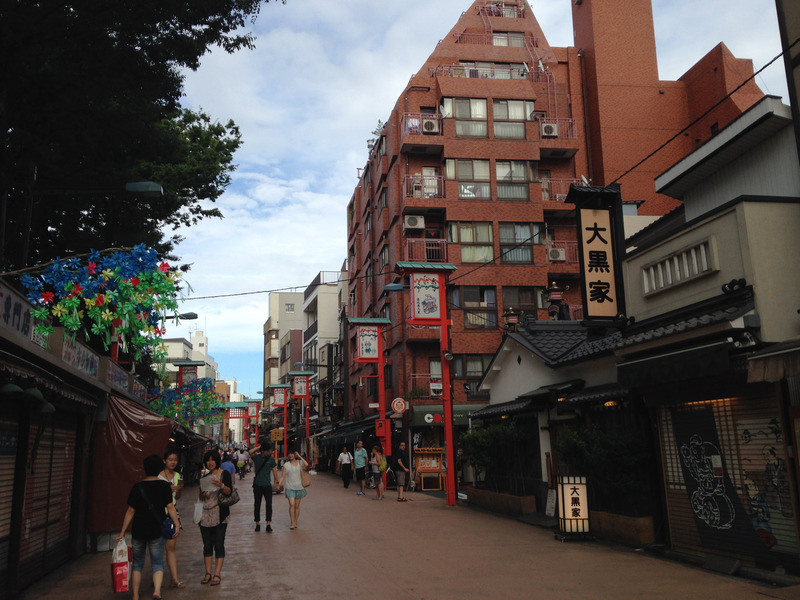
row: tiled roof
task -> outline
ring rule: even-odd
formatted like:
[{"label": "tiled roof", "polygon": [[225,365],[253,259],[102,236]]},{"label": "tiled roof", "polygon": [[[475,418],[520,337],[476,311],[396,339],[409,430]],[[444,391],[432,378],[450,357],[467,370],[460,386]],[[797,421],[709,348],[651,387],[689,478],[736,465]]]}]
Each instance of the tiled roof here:
[{"label": "tiled roof", "polygon": [[530,319],[525,321],[524,325],[516,333],[508,334],[519,343],[540,357],[548,366],[556,367],[613,351],[621,338],[621,334],[614,329],[606,336],[599,338],[589,338],[589,330],[577,321],[538,321]]},{"label": "tiled roof", "polygon": [[673,313],[638,323],[629,329],[619,341],[617,348],[623,348],[654,340],[663,339],[678,334],[700,329],[707,326],[720,323],[729,322],[744,315],[753,310],[754,304],[752,290],[746,290],[745,293],[735,294],[718,297],[709,302],[705,302],[682,309]]}]

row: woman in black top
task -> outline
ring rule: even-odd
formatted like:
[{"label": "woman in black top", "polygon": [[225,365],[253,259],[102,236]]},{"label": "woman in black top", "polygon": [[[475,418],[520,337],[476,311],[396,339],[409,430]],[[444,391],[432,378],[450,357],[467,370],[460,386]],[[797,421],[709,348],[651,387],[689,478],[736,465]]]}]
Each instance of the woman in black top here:
[{"label": "woman in black top", "polygon": [[164,557],[164,540],[161,527],[167,511],[176,527],[175,536],[179,535],[178,518],[173,502],[170,484],[157,478],[165,464],[159,455],[151,455],[144,459],[145,478],[132,487],[127,500],[128,507],[117,542],[122,539],[131,523],[133,569],[131,578],[132,596],[133,600],[138,600],[143,566],[148,548],[150,553],[154,588],[153,599],[161,600],[161,588],[163,581]]}]

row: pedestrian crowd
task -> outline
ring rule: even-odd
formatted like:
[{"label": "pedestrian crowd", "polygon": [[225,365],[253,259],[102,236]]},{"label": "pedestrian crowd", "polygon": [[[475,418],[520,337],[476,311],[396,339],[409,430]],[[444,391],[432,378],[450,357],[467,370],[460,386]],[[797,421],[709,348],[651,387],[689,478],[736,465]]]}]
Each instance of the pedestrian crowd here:
[{"label": "pedestrian crowd", "polygon": [[[215,586],[222,584],[222,569],[225,557],[225,538],[232,507],[239,500],[236,479],[243,480],[249,472],[254,472],[253,486],[255,532],[261,532],[261,507],[264,506],[265,532],[272,533],[272,495],[283,490],[288,503],[290,530],[298,529],[301,501],[307,494],[309,464],[298,451],[289,452],[281,469],[274,457],[271,444],[267,442],[250,449],[208,450],[203,457],[203,469],[192,520],[199,526],[202,539],[205,574],[200,583]],[[165,563],[170,572],[169,588],[182,589],[187,586],[178,575],[176,545],[183,526],[175,505],[184,490],[184,483],[176,468],[179,459],[177,450],[168,449],[163,456],[151,455],[143,460],[144,478],[132,486],[127,498],[127,507],[120,532],[116,539],[119,544],[130,527],[132,567],[130,577],[130,588],[133,600],[138,600],[144,564],[148,552],[152,563],[153,600],[161,600]],[[345,445],[338,457],[336,471],[342,477],[344,488],[348,488],[354,477],[360,488],[356,495],[365,497],[368,477],[376,492],[375,500],[384,500],[385,477],[389,467],[380,445],[375,445],[369,454],[359,440],[352,454]],[[405,443],[401,443],[393,456],[393,469],[397,484],[397,502],[405,502],[404,492],[409,466]]]}]

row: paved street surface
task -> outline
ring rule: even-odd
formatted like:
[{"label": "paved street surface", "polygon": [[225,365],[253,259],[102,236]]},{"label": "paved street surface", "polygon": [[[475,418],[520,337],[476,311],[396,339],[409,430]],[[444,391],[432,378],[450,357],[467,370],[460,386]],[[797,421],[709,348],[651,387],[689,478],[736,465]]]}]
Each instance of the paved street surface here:
[{"label": "paved street surface", "polygon": [[[447,508],[443,498],[423,493],[408,492],[409,503],[398,503],[392,489],[383,501],[373,501],[374,491],[357,498],[355,484],[345,491],[338,476],[317,474],[302,504],[298,530],[289,530],[287,503],[282,494],[274,496],[273,533],[253,532],[251,475],[238,483],[242,501],[232,508],[221,586],[200,585],[204,572],[199,528],[190,521],[198,487],[186,489],[178,504],[185,526],[177,544],[180,576],[188,586],[184,590],[163,589],[163,599],[340,599],[439,600],[480,598],[523,599],[678,599],[682,600],[800,598],[800,586],[782,588],[710,572],[633,550],[589,541],[558,542],[548,529],[461,506]],[[53,573],[22,593],[23,600],[130,598],[129,594],[112,593],[109,553],[87,555]],[[141,599],[149,600],[152,593],[149,565],[145,567]]]}]

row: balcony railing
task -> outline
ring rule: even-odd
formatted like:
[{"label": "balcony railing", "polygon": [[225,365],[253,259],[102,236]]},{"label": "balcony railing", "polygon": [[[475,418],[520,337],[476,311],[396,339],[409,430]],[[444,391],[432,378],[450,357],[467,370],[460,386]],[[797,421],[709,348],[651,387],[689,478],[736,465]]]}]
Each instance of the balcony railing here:
[{"label": "balcony railing", "polygon": [[422,198],[444,198],[444,178],[441,176],[423,175],[418,173],[413,175],[406,175],[404,181],[404,191],[405,197]]},{"label": "balcony railing", "polygon": [[318,322],[314,321],[308,328],[304,330],[303,337],[303,342],[305,343],[309,341],[317,334],[318,330]]},{"label": "balcony railing", "polygon": [[578,134],[576,122],[575,118],[551,118],[545,117],[540,119],[540,133],[542,141],[550,139],[566,139],[573,140],[578,138]]},{"label": "balcony railing", "polygon": [[418,373],[413,373],[409,375],[408,387],[405,398],[413,400],[413,398],[431,398],[440,396],[431,394],[431,383],[442,384],[442,378],[440,374]]},{"label": "balcony railing", "polygon": [[[494,33],[461,33],[456,36],[456,43],[467,44],[490,45],[494,45]],[[524,45],[527,47],[538,47],[538,38],[534,36],[524,36]],[[522,46],[501,46],[504,47],[524,47]]]},{"label": "balcony railing", "polygon": [[441,115],[424,113],[404,113],[403,117],[402,130],[406,135],[442,135],[442,126]]},{"label": "balcony railing", "polygon": [[445,77],[466,78],[495,79],[520,80],[531,80],[536,81],[545,77],[538,72],[522,67],[494,66],[471,66],[456,64],[451,65],[440,65],[433,70],[433,74]]},{"label": "balcony railing", "polygon": [[439,239],[408,239],[406,246],[405,260],[411,262],[433,262],[437,263],[444,262],[448,262],[447,253],[447,241]]},{"label": "balcony railing", "polygon": [[548,262],[552,264],[576,264],[579,262],[578,247],[577,241],[550,241],[547,245],[547,250]]},{"label": "balcony railing", "polygon": [[564,202],[571,184],[579,185],[583,182],[579,179],[564,179],[542,178],[541,182],[542,196],[542,201],[547,201]]}]

